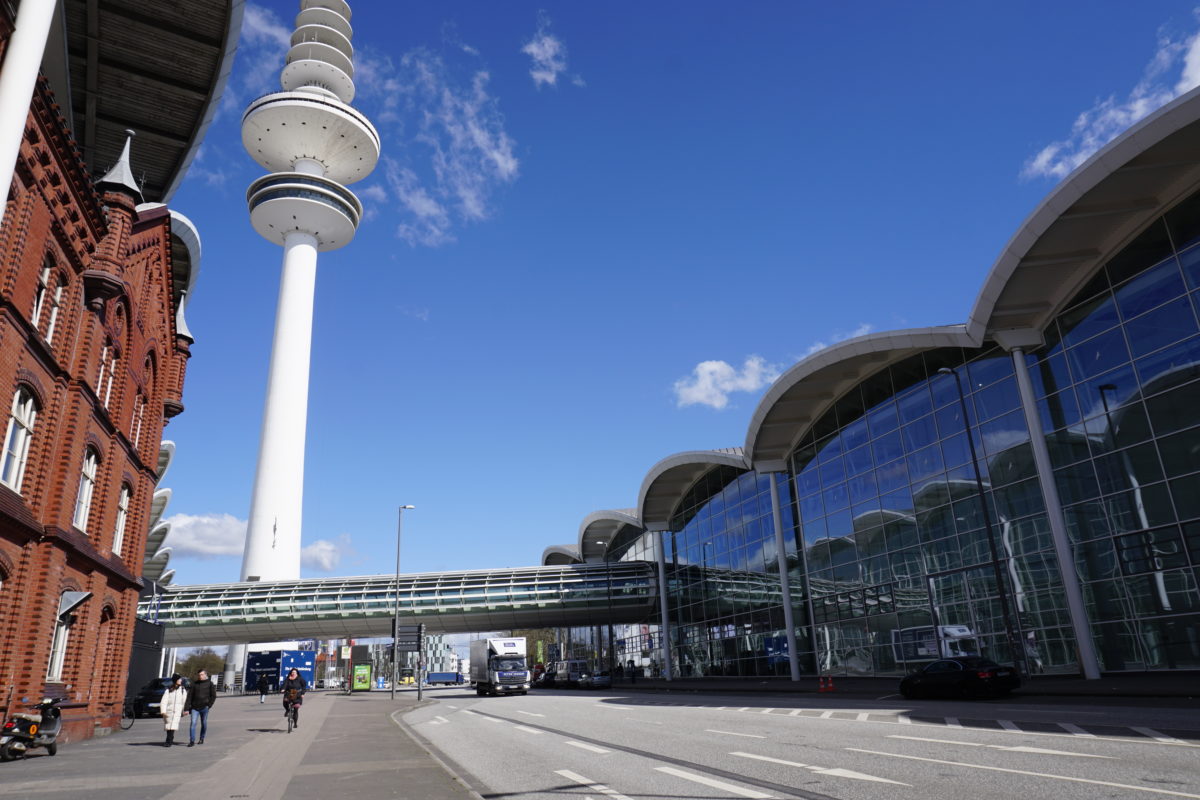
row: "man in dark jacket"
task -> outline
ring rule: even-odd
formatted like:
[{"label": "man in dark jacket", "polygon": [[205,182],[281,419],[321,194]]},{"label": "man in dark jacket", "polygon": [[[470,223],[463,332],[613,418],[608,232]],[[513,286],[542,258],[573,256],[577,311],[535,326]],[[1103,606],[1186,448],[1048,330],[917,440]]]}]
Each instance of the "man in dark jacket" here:
[{"label": "man in dark jacket", "polygon": [[272,688],[272,682],[270,678],[266,673],[262,673],[258,679],[256,686],[260,696],[260,704],[265,702],[265,698]]},{"label": "man in dark jacket", "polygon": [[216,700],[216,688],[206,671],[200,669],[189,690],[184,710],[185,714],[190,712],[190,739],[188,747],[196,745],[196,732],[197,722],[200,721],[200,733],[199,744],[204,744],[207,731],[207,717]]}]

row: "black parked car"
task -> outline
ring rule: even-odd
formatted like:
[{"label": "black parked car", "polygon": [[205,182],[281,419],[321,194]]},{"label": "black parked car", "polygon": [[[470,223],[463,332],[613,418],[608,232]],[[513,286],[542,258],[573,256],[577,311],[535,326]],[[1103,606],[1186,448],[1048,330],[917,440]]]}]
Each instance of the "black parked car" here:
[{"label": "black parked car", "polygon": [[554,688],[556,673],[554,670],[545,670],[533,683],[533,688]]},{"label": "black parked car", "polygon": [[[134,713],[139,717],[158,716],[160,703],[163,694],[171,685],[171,677],[155,678],[138,691],[134,698]],[[190,681],[186,676],[183,680],[183,686],[185,690],[190,688]]]},{"label": "black parked car", "polygon": [[1020,677],[1012,667],[1005,667],[985,658],[973,656],[948,658],[933,662],[901,679],[899,691],[906,698],[929,696],[981,697],[987,696],[996,697],[1005,695],[1020,686]]}]

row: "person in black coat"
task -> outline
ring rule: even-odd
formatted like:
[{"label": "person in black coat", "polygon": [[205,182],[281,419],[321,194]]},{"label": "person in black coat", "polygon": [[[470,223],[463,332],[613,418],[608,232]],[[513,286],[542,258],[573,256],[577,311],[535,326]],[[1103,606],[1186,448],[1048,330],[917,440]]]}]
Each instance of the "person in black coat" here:
[{"label": "person in black coat", "polygon": [[215,703],[217,693],[215,685],[205,670],[201,670],[197,673],[197,677],[190,687],[184,709],[184,713],[191,713],[190,725],[189,748],[196,744],[196,732],[197,722],[200,722],[200,733],[199,744],[204,744],[207,731],[207,719],[209,712]]},{"label": "person in black coat", "polygon": [[303,696],[307,689],[307,684],[296,668],[292,668],[280,688],[283,695],[283,704],[285,716],[291,711],[292,706],[296,707],[295,725],[298,729],[298,717],[299,707],[303,702]]},{"label": "person in black coat", "polygon": [[265,702],[265,698],[272,688],[269,676],[265,673],[260,675],[260,676],[256,684],[256,688],[260,694],[260,704]]}]

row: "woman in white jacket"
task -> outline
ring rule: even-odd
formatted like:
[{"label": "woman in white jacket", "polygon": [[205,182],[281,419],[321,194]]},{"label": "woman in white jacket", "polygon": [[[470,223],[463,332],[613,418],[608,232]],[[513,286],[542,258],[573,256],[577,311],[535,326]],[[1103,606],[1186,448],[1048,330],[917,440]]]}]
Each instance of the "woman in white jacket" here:
[{"label": "woman in white jacket", "polygon": [[187,695],[187,691],[183,686],[183,677],[175,673],[171,679],[171,685],[161,698],[160,713],[163,719],[166,732],[166,740],[163,747],[169,747],[173,745],[174,735],[179,726],[185,707]]}]

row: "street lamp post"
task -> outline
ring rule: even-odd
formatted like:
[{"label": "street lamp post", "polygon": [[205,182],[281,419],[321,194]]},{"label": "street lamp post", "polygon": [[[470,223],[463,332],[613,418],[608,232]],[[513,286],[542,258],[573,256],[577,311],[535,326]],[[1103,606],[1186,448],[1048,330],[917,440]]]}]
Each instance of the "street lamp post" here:
[{"label": "street lamp post", "polygon": [[396,687],[398,680],[398,634],[400,599],[400,562],[403,512],[407,509],[415,509],[414,505],[401,505],[398,509],[396,557],[393,633],[392,666],[391,699],[395,700]]},{"label": "street lamp post", "polygon": [[1020,665],[1022,660],[1018,658],[1008,596],[989,508],[987,502],[966,404],[961,378],[956,369],[949,367],[942,367],[937,371],[941,374],[953,375],[959,398],[961,411],[977,488],[977,493],[992,559],[992,563],[1006,637],[1014,667],[1018,673],[1022,672]]}]

